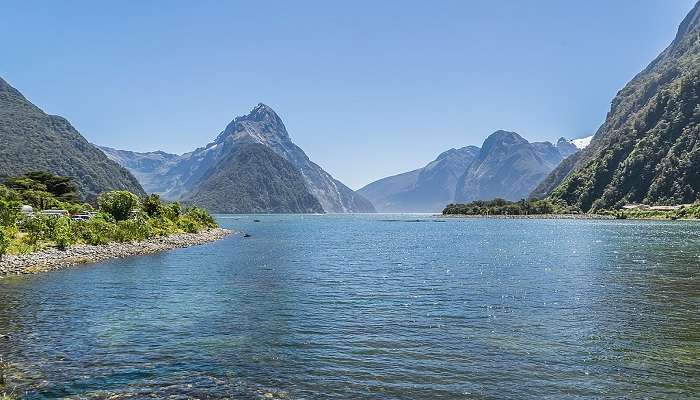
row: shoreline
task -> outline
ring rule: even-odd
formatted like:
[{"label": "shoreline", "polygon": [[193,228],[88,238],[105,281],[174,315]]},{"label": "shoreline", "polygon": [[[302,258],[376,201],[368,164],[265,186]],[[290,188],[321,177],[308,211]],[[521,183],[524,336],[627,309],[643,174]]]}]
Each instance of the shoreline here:
[{"label": "shoreline", "polygon": [[479,215],[457,214],[440,214],[436,216],[447,218],[458,218],[493,219],[565,219],[598,220],[614,220],[617,219],[613,216],[595,214],[542,214],[520,215]]},{"label": "shoreline", "polygon": [[700,219],[688,218],[680,218],[674,219],[663,217],[638,217],[628,216],[625,218],[618,218],[612,215],[590,214],[551,214],[529,215],[478,215],[456,214],[449,214],[445,215],[441,214],[436,214],[435,217],[448,218],[479,219],[551,219],[586,220],[612,220],[625,221],[625,220],[634,221],[700,221]]},{"label": "shoreline", "polygon": [[114,242],[103,245],[80,245],[71,247],[65,250],[51,248],[32,253],[5,255],[0,261],[0,279],[10,276],[32,274],[51,271],[84,264],[91,264],[107,260],[123,258],[140,255],[147,255],[180,248],[185,248],[219,240],[234,233],[229,229],[215,228],[196,233],[181,233],[163,237],[158,237],[138,242]]}]

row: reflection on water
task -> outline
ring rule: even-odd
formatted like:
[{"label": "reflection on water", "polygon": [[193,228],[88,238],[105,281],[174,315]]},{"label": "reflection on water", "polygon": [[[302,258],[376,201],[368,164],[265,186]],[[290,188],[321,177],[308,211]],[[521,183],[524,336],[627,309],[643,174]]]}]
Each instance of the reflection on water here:
[{"label": "reflection on water", "polygon": [[437,220],[433,217],[329,216],[246,216],[220,219],[224,226],[249,232],[252,238],[236,236],[217,243],[155,255],[0,281],[0,354],[12,363],[9,387],[32,398],[72,397],[77,398],[263,398],[396,399],[668,397],[691,398],[700,390],[700,223],[545,220]]}]

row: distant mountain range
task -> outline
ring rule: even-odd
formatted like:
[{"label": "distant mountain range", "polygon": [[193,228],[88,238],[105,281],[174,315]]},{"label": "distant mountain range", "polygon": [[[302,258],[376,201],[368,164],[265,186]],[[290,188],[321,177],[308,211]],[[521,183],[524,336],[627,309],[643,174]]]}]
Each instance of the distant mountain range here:
[{"label": "distant mountain range", "polygon": [[574,209],[585,211],[614,208],[630,203],[665,204],[691,203],[700,199],[700,3],[699,1],[682,22],[672,43],[641,72],[634,77],[615,97],[606,119],[587,148],[564,162],[549,175],[531,194],[535,197],[548,197],[564,202]]},{"label": "distant mountain range", "polygon": [[[374,208],[370,202],[347,187],[310,160],[303,150],[293,143],[281,119],[271,108],[261,103],[247,115],[236,118],[208,145],[180,156],[159,152],[141,153],[105,148],[101,148],[109,157],[132,171],[148,192],[160,193],[165,199],[186,201],[204,205],[214,212],[374,212]],[[255,155],[245,156],[244,151],[254,151]],[[261,200],[261,204],[254,204],[253,198]],[[315,201],[309,202],[309,194]],[[234,201],[243,201],[233,205]]]},{"label": "distant mountain range", "polygon": [[498,197],[510,200],[518,200],[527,196],[539,182],[551,172],[562,160],[578,151],[576,144],[584,147],[585,141],[569,141],[561,137],[555,146],[548,142],[540,142],[530,143],[514,132],[498,131],[490,135],[484,142],[482,148],[471,146],[444,152],[426,166],[412,171],[381,179],[362,188],[357,192],[371,200],[379,212],[439,212],[449,203],[479,200],[488,200]]},{"label": "distant mountain range", "polygon": [[86,199],[92,199],[106,190],[125,189],[138,194],[145,193],[135,177],[124,168],[109,159],[101,151],[91,144],[64,118],[53,115],[48,115],[29,101],[17,90],[0,77],[0,182],[3,177],[22,175],[27,172],[42,170],[73,178],[78,186],[82,197]]}]

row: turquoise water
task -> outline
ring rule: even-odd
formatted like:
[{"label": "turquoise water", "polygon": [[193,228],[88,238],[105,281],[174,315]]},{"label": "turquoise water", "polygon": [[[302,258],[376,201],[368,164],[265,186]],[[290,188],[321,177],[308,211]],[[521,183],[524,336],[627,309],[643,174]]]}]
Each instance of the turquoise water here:
[{"label": "turquoise water", "polygon": [[0,280],[0,355],[11,363],[9,388],[30,398],[215,398],[364,399],[681,398],[693,398],[700,392],[700,222],[446,219],[412,215],[342,216],[291,216],[220,216],[222,226],[251,233],[250,239],[238,235],[202,246],[31,276]]}]

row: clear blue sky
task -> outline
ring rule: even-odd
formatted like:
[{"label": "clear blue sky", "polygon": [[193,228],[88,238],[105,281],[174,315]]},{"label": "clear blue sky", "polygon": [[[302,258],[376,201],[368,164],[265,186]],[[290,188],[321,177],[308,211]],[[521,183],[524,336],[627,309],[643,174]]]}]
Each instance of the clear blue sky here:
[{"label": "clear blue sky", "polygon": [[315,161],[354,189],[375,179],[420,167],[448,148],[480,144],[487,135],[498,129],[514,130],[529,140],[556,140],[559,136],[580,137],[593,133],[604,118],[613,95],[671,41],[682,18],[692,7],[694,0],[613,0],[573,1],[554,0],[470,1],[216,1],[103,1],[3,1],[0,19],[0,75],[46,111],[67,117],[90,142],[139,151],[159,149],[180,154],[210,142],[234,116],[247,113],[258,101],[272,106],[284,120],[293,140]]}]

